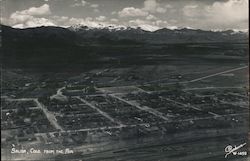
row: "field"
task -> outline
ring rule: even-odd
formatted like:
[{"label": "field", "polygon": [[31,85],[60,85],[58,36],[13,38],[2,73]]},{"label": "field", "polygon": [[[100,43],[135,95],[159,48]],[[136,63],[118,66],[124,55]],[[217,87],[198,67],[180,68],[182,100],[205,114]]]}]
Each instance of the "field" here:
[{"label": "field", "polygon": [[[224,149],[228,145],[237,146],[248,142],[249,114],[249,76],[248,53],[244,53],[247,49],[247,44],[185,44],[186,51],[181,48],[174,49],[170,46],[155,46],[136,49],[126,55],[116,54],[104,55],[108,58],[112,57],[112,60],[90,69],[82,69],[82,66],[66,67],[65,72],[61,70],[37,69],[5,68],[2,72],[2,94],[1,98],[2,118],[1,128],[2,132],[2,157],[6,160],[30,159],[31,155],[19,154],[10,154],[10,150],[13,146],[25,148],[35,147],[41,149],[72,149],[75,154],[59,155],[47,155],[35,154],[31,156],[40,159],[51,158],[57,160],[67,160],[80,159],[89,161],[104,160],[165,160],[177,161],[181,160],[190,161],[203,160],[210,161],[218,161],[227,160]],[[248,156],[239,156],[229,155],[229,159],[246,161]],[[248,151],[246,144],[240,151]]]}]

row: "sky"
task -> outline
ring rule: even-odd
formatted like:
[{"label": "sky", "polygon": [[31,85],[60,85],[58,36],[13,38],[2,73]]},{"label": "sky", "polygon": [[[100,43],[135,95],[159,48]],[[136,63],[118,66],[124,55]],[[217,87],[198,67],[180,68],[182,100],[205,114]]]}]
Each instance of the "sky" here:
[{"label": "sky", "polygon": [[140,27],[143,29],[153,31],[162,28],[168,28],[172,29],[179,28],[190,28],[208,30],[224,30],[229,29],[244,30],[248,29],[248,0],[0,0],[1,6],[1,24],[8,25],[17,28],[25,28],[41,26],[58,26],[65,27],[81,25],[92,27],[104,27],[111,26],[120,27],[125,26],[136,27]]}]

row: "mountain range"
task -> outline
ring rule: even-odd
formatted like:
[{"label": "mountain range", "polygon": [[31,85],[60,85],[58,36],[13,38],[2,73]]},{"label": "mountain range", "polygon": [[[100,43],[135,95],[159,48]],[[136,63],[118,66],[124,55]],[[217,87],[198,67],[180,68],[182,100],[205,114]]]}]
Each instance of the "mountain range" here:
[{"label": "mountain range", "polygon": [[103,28],[90,28],[86,26],[81,26],[64,28],[60,27],[44,26],[34,28],[18,29],[3,25],[1,25],[2,45],[3,56],[2,57],[3,61],[13,65],[18,64],[23,64],[27,63],[40,64],[46,63],[59,64],[63,62],[67,59],[68,63],[91,63],[91,60],[101,59],[102,55],[108,55],[121,52],[123,50],[134,50],[133,47],[138,46],[158,45],[181,44],[212,43],[248,43],[248,32],[236,32],[232,30],[220,31],[206,31],[198,29],[190,29],[186,28],[178,29],[173,29],[173,30],[165,28],[154,31],[146,31],[140,28],[133,28],[129,27],[125,28],[113,28],[112,26]]},{"label": "mountain range", "polygon": [[61,43],[75,44],[82,45],[96,43],[104,43],[106,44],[118,42],[124,43],[125,42],[134,44],[135,43],[162,44],[190,43],[199,43],[238,42],[246,42],[248,39],[248,32],[244,32],[240,31],[236,32],[232,30],[218,31],[206,31],[198,29],[190,29],[186,28],[178,29],[173,29],[173,30],[165,28],[154,31],[146,31],[140,28],[123,27],[119,28],[113,28],[112,26],[103,28],[90,28],[86,26],[81,26],[65,28],[57,27],[40,27],[23,29],[19,29],[13,28],[6,26],[2,26],[3,38],[3,42],[9,43],[16,42],[20,40],[24,43],[26,41],[36,42],[39,41],[44,42],[53,41],[53,44],[60,43],[57,45],[62,45]]}]

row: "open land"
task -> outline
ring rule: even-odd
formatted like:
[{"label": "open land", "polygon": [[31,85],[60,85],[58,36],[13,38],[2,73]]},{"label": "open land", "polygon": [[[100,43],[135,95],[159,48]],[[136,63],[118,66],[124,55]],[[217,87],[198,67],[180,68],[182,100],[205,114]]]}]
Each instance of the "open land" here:
[{"label": "open land", "polygon": [[[51,70],[33,71],[29,69],[6,68],[2,72],[1,121],[2,139],[2,147],[1,152],[4,160],[30,160],[39,159],[66,160],[107,161],[111,160],[138,161],[147,160],[154,161],[158,160],[167,161],[200,161],[247,160],[247,156],[238,156],[230,155],[226,159],[224,150],[227,145],[239,145],[248,142],[249,116],[249,75],[248,54],[243,52],[248,48],[246,44],[202,44],[185,46],[189,49],[189,54],[175,53],[173,49],[169,51],[167,46],[144,47],[139,54],[130,53],[121,55],[107,55],[104,65],[88,69],[66,67],[67,72]],[[20,154],[11,154],[11,148],[22,149],[36,148],[42,151],[48,149],[71,149],[74,153],[50,154],[31,154],[27,152]],[[243,146],[240,151],[248,151],[247,146]]]}]

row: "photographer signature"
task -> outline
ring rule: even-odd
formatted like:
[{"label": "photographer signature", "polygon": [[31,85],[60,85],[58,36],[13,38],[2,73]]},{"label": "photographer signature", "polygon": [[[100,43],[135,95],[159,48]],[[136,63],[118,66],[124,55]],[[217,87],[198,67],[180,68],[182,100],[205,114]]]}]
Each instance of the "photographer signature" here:
[{"label": "photographer signature", "polygon": [[234,148],[230,145],[228,145],[225,149],[226,155],[225,153],[225,158],[229,157],[227,156],[231,154],[235,155],[239,155],[244,156],[242,155],[247,155],[247,152],[243,151],[244,152],[237,152],[237,150],[238,150],[246,145],[246,143],[242,143],[244,144],[240,144],[239,146],[234,146]]}]

